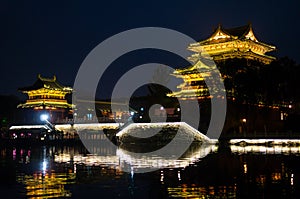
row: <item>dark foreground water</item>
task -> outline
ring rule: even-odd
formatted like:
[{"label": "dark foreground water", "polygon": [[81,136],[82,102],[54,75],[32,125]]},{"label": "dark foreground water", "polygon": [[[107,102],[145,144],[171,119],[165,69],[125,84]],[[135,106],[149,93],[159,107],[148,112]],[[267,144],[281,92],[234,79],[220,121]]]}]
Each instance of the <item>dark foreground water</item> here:
[{"label": "dark foreground water", "polygon": [[165,161],[158,157],[147,159],[130,160],[130,156],[125,156],[123,150],[114,152],[110,155],[90,155],[83,146],[79,144],[59,145],[53,146],[45,146],[39,145],[31,146],[1,145],[0,150],[0,198],[133,198],[264,198],[300,198],[300,147],[273,147],[255,146],[241,147],[237,146],[219,147],[213,145],[204,147],[194,146],[180,160],[170,163],[167,168],[161,169],[148,173],[135,173],[133,169],[128,173],[121,170],[131,160],[134,168],[162,165]]}]

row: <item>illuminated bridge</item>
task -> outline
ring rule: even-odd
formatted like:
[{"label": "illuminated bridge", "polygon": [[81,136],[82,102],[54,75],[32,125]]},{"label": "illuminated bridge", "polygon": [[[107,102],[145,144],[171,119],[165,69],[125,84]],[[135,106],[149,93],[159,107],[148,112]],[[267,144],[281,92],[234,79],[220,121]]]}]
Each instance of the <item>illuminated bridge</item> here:
[{"label": "illuminated bridge", "polygon": [[146,138],[159,132],[159,130],[166,128],[167,130],[170,129],[176,129],[183,137],[183,139],[194,139],[192,140],[207,142],[207,143],[211,142],[210,138],[200,132],[191,126],[184,122],[163,122],[159,123],[132,123],[119,131],[116,135],[120,141],[124,137],[129,136]]},{"label": "illuminated bridge", "polygon": [[[213,141],[205,135],[200,132],[191,126],[184,122],[163,122],[161,123],[132,123],[125,125],[122,123],[101,123],[79,124],[70,125],[72,124],[58,124],[54,126],[56,130],[62,131],[63,133],[70,132],[75,132],[79,133],[81,131],[87,131],[87,134],[90,130],[92,135],[96,131],[107,129],[112,129],[118,131],[116,137],[120,140],[129,136],[140,138],[140,137],[147,138],[155,135],[160,132],[160,130],[165,129],[163,136],[173,133],[176,134],[177,132],[181,135],[180,139],[192,139],[196,141],[200,141],[208,143],[212,143]],[[42,129],[40,128],[46,129],[47,125],[24,125],[22,126],[11,126],[9,130],[18,130],[25,129],[29,130],[38,129]]]}]

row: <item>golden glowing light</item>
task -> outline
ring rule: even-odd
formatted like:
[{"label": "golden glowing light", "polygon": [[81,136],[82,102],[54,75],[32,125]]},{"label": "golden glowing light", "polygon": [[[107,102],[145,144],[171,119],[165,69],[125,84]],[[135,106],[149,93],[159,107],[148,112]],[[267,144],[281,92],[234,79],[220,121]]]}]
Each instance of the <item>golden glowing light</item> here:
[{"label": "golden glowing light", "polygon": [[270,64],[275,58],[264,53],[266,53],[275,50],[275,46],[269,45],[258,41],[255,36],[250,23],[248,25],[231,29],[224,29],[220,24],[214,33],[207,39],[199,42],[193,43],[188,46],[188,50],[196,53],[187,58],[195,64],[192,66],[174,71],[173,75],[183,80],[183,83],[176,87],[181,90],[166,94],[169,97],[175,97],[183,99],[181,100],[190,99],[209,99],[213,97],[209,92],[208,88],[203,86],[206,78],[211,76],[211,68],[199,60],[212,57],[214,61],[218,61],[236,58],[245,58],[245,59],[258,61],[265,64]]},{"label": "golden glowing light", "polygon": [[76,174],[71,171],[68,173],[60,173],[62,174],[48,172],[44,174],[45,173],[35,173],[32,175],[24,175],[18,176],[17,181],[21,183],[25,184],[26,192],[27,197],[32,198],[32,197],[37,198],[60,198],[71,197],[71,193],[70,191],[65,189],[65,185],[70,184],[74,184],[76,179]]},{"label": "golden glowing light", "polygon": [[243,167],[244,169],[244,173],[247,174],[248,170],[247,163],[244,163]]},{"label": "golden glowing light", "polygon": [[[231,58],[244,58],[253,60],[257,60],[263,63],[268,64],[272,62],[275,58],[271,56],[266,55],[265,53],[276,50],[276,46],[269,45],[258,41],[255,36],[251,24],[247,25],[247,26],[230,29],[225,29],[220,26],[215,31],[208,39],[195,43],[189,45],[188,49],[195,52],[200,55],[204,53],[209,55],[214,58],[215,61],[221,60],[225,60]],[[194,60],[197,59],[196,56],[192,56]],[[235,29],[241,29],[238,31]]]},{"label": "golden glowing light", "polygon": [[55,110],[57,108],[72,108],[72,105],[68,103],[66,99],[65,98],[66,94],[68,94],[72,92],[72,88],[68,87],[61,86],[56,80],[55,76],[51,79],[41,77],[41,75],[38,75],[38,79],[33,86],[21,89],[22,92],[27,94],[29,96],[28,97],[27,101],[23,104],[19,104],[17,108],[24,108],[45,109]]}]

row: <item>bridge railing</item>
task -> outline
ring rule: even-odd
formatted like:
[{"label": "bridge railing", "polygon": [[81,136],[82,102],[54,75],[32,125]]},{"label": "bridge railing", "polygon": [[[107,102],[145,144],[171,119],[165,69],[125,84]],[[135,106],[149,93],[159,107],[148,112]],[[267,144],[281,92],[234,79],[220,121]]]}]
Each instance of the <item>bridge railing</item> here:
[{"label": "bridge railing", "polygon": [[66,124],[83,123],[116,123],[125,122],[121,119],[114,119],[106,117],[95,117],[91,119],[83,118],[74,118],[76,119],[70,118],[58,119],[53,123],[58,124]]}]

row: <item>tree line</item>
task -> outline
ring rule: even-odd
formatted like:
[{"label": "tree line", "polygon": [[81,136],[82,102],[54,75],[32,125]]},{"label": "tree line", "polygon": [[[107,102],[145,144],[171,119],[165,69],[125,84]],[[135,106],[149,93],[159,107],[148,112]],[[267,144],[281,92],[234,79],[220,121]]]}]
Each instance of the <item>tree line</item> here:
[{"label": "tree line", "polygon": [[245,103],[256,104],[261,103],[267,105],[290,104],[297,104],[300,100],[300,90],[298,86],[300,85],[300,80],[299,76],[300,72],[300,65],[294,61],[287,57],[283,57],[267,65],[265,65],[259,62],[242,59],[234,59],[216,63],[221,73],[224,77],[224,82],[227,93],[236,99],[237,101]]}]

